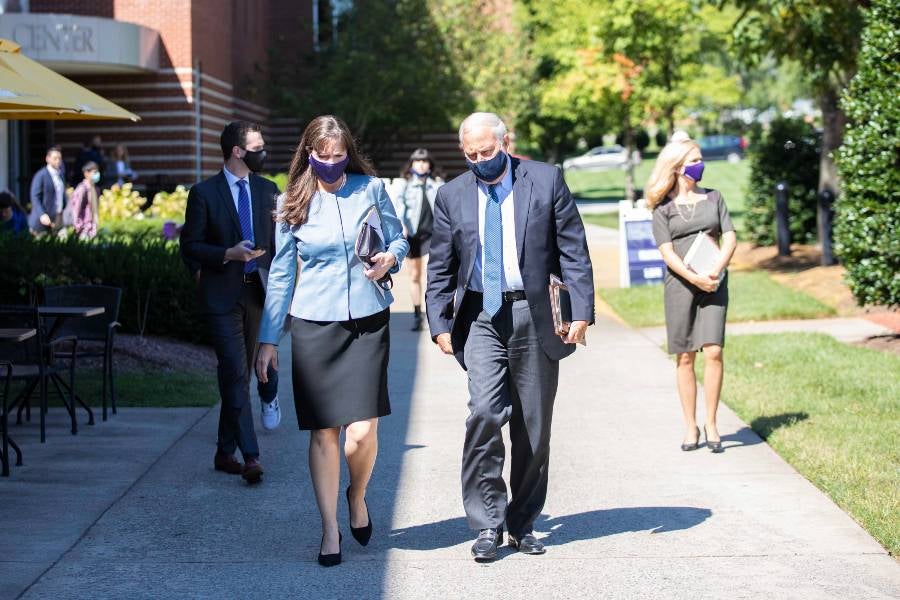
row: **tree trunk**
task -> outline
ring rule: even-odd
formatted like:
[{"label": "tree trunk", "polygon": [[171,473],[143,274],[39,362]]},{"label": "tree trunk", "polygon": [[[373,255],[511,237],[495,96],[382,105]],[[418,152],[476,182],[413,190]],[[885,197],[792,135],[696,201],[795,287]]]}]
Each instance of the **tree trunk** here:
[{"label": "tree trunk", "polygon": [[675,130],[674,119],[674,113],[675,109],[674,105],[670,105],[665,108],[664,113],[664,120],[668,129],[666,133],[667,133],[667,140],[671,138]]},{"label": "tree trunk", "polygon": [[[820,196],[824,193],[830,193],[832,198],[837,198],[840,192],[840,181],[833,154],[841,146],[846,122],[846,117],[839,105],[840,90],[830,86],[819,95],[819,104],[822,112],[823,126],[823,132],[820,162],[820,174],[818,186],[818,192]],[[817,240],[820,247],[825,247],[825,234],[823,230],[823,215],[818,210],[817,227]]]},{"label": "tree trunk", "polygon": [[841,146],[846,122],[846,117],[839,105],[840,91],[832,87],[830,87],[819,95],[819,102],[823,120],[823,133],[820,164],[820,175],[818,187],[819,194],[827,190],[837,196],[841,188],[836,165],[833,158],[833,153]]},{"label": "tree trunk", "polygon": [[626,120],[624,132],[624,145],[627,151],[627,155],[625,183],[625,199],[633,203],[635,200],[635,165],[632,159],[634,154],[634,132],[631,122]]}]

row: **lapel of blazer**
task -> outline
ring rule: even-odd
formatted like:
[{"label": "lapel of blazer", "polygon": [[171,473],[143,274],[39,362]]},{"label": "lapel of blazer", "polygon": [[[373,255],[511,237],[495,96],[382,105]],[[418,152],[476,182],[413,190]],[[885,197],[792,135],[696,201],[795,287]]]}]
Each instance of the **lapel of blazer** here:
[{"label": "lapel of blazer", "polygon": [[263,248],[268,248],[268,239],[265,239],[263,235],[266,231],[265,224],[265,219],[269,204],[264,196],[264,189],[262,177],[251,173],[249,177],[252,209],[253,225],[255,241],[256,245]]},{"label": "lapel of blazer", "polygon": [[527,176],[527,172],[524,166],[519,159],[513,158],[511,166],[513,170],[513,191],[515,211],[516,243],[519,263],[522,264],[523,251],[526,228],[532,193],[532,181]]},{"label": "lapel of blazer", "polygon": [[462,228],[466,247],[472,249],[468,264],[464,265],[465,269],[465,280],[462,285],[467,285],[474,267],[475,257],[479,247],[479,201],[477,184],[474,174],[469,172],[464,175],[466,179],[460,205],[462,220]]},{"label": "lapel of blazer", "polygon": [[216,176],[216,187],[219,193],[221,201],[225,204],[226,210],[231,216],[233,224],[240,239],[244,239],[237,210],[226,178],[223,171]]}]

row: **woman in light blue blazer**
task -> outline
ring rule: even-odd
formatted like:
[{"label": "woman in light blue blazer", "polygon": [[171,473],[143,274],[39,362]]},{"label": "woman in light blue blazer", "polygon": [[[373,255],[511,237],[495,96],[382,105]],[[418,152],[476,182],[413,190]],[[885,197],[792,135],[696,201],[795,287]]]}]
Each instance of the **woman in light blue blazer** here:
[{"label": "woman in light blue blazer", "polygon": [[[341,564],[341,538],[336,517],[340,475],[340,432],[345,429],[344,451],[350,474],[350,485],[346,490],[352,536],[362,545],[368,544],[373,526],[364,497],[377,454],[377,418],[390,414],[387,381],[391,292],[377,284],[386,274],[397,272],[409,248],[387,192],[368,161],[359,155],[347,125],[333,115],[314,118],[304,131],[292,161],[287,185],[276,212],[276,252],[269,272],[265,308],[260,329],[257,374],[265,382],[269,364],[277,368],[277,345],[285,331],[291,331],[293,393],[300,430],[311,430],[309,457],[310,471],[322,520],[323,533],[318,560],[324,567]],[[355,255],[355,242],[360,228],[373,206],[380,217],[386,250],[372,257],[372,265],[364,265]]]}]

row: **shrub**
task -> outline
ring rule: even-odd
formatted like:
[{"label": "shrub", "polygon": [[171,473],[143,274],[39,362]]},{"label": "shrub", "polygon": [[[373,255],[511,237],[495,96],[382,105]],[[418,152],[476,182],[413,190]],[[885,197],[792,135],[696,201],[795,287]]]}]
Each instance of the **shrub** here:
[{"label": "shrub", "polygon": [[160,192],[155,195],[148,212],[150,216],[167,220],[174,220],[178,222],[183,222],[187,203],[188,191],[184,186],[180,185],[172,192]]},{"label": "shrub", "polygon": [[126,183],[122,186],[114,185],[110,188],[103,191],[99,200],[99,217],[101,223],[129,219],[143,219],[142,207],[146,204],[146,199],[133,189],[131,183]]},{"label": "shrub", "polygon": [[284,172],[280,173],[272,174],[263,174],[263,178],[264,177],[275,183],[279,190],[283,192],[286,187],[288,179],[288,173]]},{"label": "shrub", "polygon": [[668,133],[663,129],[661,128],[657,130],[654,139],[656,144],[658,148],[662,149],[666,144],[668,140]]},{"label": "shrub", "polygon": [[900,128],[900,105],[897,94],[900,89],[900,71],[897,67],[897,59],[900,54],[900,0],[874,0],[868,12],[858,62],[858,71],[842,99],[842,106],[848,118],[844,143],[837,156],[843,190],[836,204],[835,249],[847,269],[847,279],[854,296],[861,305],[871,304],[900,305],[900,172],[898,152],[898,132]]},{"label": "shrub", "polygon": [[779,118],[773,121],[769,130],[757,144],[750,145],[751,170],[745,226],[750,239],[757,245],[771,245],[775,243],[775,207],[774,190],[777,182],[785,182],[789,189],[790,229],[794,243],[814,243],[816,239],[816,215],[819,168],[820,137],[812,127],[800,119]]},{"label": "shrub", "polygon": [[162,335],[193,341],[201,341],[205,332],[196,304],[195,285],[189,276],[180,256],[178,244],[160,239],[114,240],[98,239],[88,242],[72,237],[65,239],[50,237],[41,238],[0,236],[0,254],[11,258],[0,271],[0,303],[11,304],[40,301],[45,286],[71,284],[104,284],[122,288],[123,294],[119,319],[125,332]]}]

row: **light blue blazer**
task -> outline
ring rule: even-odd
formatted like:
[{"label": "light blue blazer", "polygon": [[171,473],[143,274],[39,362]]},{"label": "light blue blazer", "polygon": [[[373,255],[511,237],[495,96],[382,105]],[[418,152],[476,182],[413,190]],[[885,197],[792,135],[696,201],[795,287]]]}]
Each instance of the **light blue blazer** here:
[{"label": "light blue blazer", "polygon": [[[334,322],[365,317],[385,310],[394,300],[389,290],[382,293],[376,284],[365,277],[363,265],[353,252],[358,233],[370,208],[375,205],[380,213],[387,250],[396,256],[397,264],[391,271],[397,272],[409,249],[393,206],[381,180],[367,175],[347,173],[346,184],[334,194],[319,191],[310,204],[308,221],[301,226],[291,226],[286,223],[277,223],[275,229],[275,251],[268,277],[265,306],[260,329],[259,343],[277,344],[286,330],[288,315],[306,320]],[[279,209],[283,201],[283,195],[279,200]]]}]

